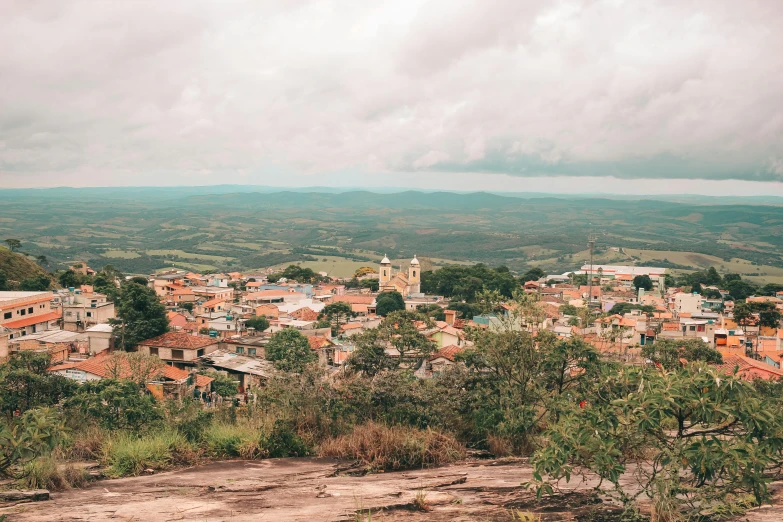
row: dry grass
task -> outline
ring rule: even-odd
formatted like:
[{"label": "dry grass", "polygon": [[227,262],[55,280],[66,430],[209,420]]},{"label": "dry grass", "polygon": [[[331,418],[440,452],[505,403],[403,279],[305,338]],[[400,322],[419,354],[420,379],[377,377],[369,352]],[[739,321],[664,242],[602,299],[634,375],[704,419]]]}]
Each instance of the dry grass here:
[{"label": "dry grass", "polygon": [[53,457],[41,457],[26,464],[23,469],[22,478],[18,481],[20,486],[25,489],[46,489],[54,491],[60,491],[72,488],[83,488],[89,481],[89,476],[84,469],[70,464],[61,465]]},{"label": "dry grass", "polygon": [[325,441],[320,447],[320,456],[360,460],[371,471],[408,469],[448,463],[465,457],[464,447],[449,435],[433,430],[422,430],[406,427],[390,427],[373,423],[358,426],[349,434]]}]

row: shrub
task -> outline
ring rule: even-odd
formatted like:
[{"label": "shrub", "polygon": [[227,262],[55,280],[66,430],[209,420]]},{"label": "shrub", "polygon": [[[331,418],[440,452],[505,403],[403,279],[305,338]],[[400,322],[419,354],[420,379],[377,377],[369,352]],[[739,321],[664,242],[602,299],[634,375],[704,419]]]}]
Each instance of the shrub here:
[{"label": "shrub", "polygon": [[118,477],[138,475],[146,469],[152,469],[156,470],[165,469],[174,463],[186,463],[192,456],[192,451],[186,440],[181,434],[170,431],[152,433],[141,438],[127,433],[121,433],[106,440],[102,449],[102,462],[107,468],[107,474]]},{"label": "shrub", "polygon": [[272,431],[266,440],[266,444],[270,457],[276,458],[283,457],[299,457],[309,455],[309,450],[305,441],[298,435],[294,429],[293,423],[280,420],[276,420]]},{"label": "shrub", "polygon": [[203,434],[203,444],[208,454],[215,457],[235,457],[254,458],[260,456],[263,452],[261,441],[261,431],[245,423],[233,424],[222,422],[216,422],[207,427]]},{"label": "shrub", "polygon": [[67,442],[62,445],[62,450],[66,458],[71,459],[100,459],[102,454],[102,447],[108,435],[106,431],[95,425],[87,427],[83,432],[69,434]]},{"label": "shrub", "polygon": [[445,434],[431,429],[423,430],[400,426],[390,427],[371,422],[357,427],[350,433],[324,442],[320,448],[320,456],[359,459],[370,471],[407,469],[447,463],[463,458],[465,454],[464,447],[453,438]]},{"label": "shrub", "polygon": [[40,457],[24,465],[22,476],[17,483],[24,489],[45,489],[58,491],[73,488],[80,488],[85,486],[89,480],[89,476],[84,469],[76,467],[70,464],[61,467],[53,457]]}]

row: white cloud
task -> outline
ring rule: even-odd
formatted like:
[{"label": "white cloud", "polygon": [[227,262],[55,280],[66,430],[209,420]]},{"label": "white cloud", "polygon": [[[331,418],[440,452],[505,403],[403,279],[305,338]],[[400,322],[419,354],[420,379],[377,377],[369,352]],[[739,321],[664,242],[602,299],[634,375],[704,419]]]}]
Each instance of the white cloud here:
[{"label": "white cloud", "polygon": [[0,11],[0,186],[26,184],[145,184],[189,180],[207,171],[216,179],[241,171],[248,182],[281,175],[319,183],[319,173],[431,170],[522,175],[614,175],[618,177],[780,179],[783,150],[783,54],[774,51],[783,47],[783,3],[690,0],[653,2],[493,0],[371,3],[311,1],[281,2],[187,0],[120,2],[75,0],[71,2],[4,2]]}]

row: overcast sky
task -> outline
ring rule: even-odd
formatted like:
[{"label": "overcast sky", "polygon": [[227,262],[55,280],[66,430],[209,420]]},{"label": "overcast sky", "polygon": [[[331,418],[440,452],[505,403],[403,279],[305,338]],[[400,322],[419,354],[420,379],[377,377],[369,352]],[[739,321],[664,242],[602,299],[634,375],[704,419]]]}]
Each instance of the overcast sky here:
[{"label": "overcast sky", "polygon": [[675,192],[783,194],[783,30],[783,1],[753,0],[414,1],[372,2],[167,0],[97,1],[3,0],[0,4],[0,187],[224,184],[229,183],[296,186],[420,186],[430,188],[554,191]]}]

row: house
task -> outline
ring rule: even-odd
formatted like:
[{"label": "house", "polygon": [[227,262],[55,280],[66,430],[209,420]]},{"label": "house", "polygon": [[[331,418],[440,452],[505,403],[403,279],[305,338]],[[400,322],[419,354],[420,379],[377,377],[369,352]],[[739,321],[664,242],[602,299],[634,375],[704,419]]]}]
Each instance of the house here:
[{"label": "house", "polygon": [[171,311],[167,313],[167,317],[169,321],[169,325],[173,328],[183,328],[187,325],[188,321],[186,316],[181,313]]},{"label": "house", "polygon": [[197,296],[190,287],[182,287],[174,290],[170,295],[168,300],[176,304],[185,303],[193,303],[197,300]]},{"label": "house", "polygon": [[[109,378],[128,379],[132,378],[132,371],[127,361],[118,361],[111,358],[106,354],[102,354],[79,362],[68,362],[50,367],[49,372],[80,382],[95,381]],[[197,379],[188,371],[165,365],[160,375],[152,376],[146,386],[153,396],[160,399],[167,398],[179,399],[191,395]],[[208,386],[214,379],[205,376],[199,384],[203,387]]]},{"label": "house", "polygon": [[427,360],[426,364],[421,366],[425,373],[419,376],[427,377],[437,376],[443,372],[448,367],[456,364],[456,356],[465,350],[464,348],[456,345],[450,345],[442,348],[430,356]]},{"label": "house", "polygon": [[702,296],[697,293],[687,293],[679,292],[674,294],[673,305],[673,309],[675,313],[681,316],[684,314],[690,314],[690,316],[698,315],[702,313]]},{"label": "house", "polygon": [[69,266],[69,270],[74,272],[85,276],[90,275],[94,275],[96,272],[87,265],[87,263],[81,262],[75,262],[74,264]]},{"label": "house", "polygon": [[182,332],[168,332],[159,336],[140,342],[137,347],[137,351],[149,355],[156,355],[166,362],[179,368],[195,365],[199,357],[212,352],[218,349],[218,339],[210,337],[192,335]]},{"label": "house", "polygon": [[71,353],[88,354],[88,342],[87,334],[61,330],[49,330],[17,338],[10,342],[8,348],[11,353],[26,351],[32,351],[50,354],[52,363],[66,361]]},{"label": "house", "polygon": [[190,288],[195,295],[208,301],[218,299],[229,301],[233,301],[234,289],[231,287],[207,286],[191,286]]},{"label": "house", "polygon": [[777,380],[783,378],[783,370],[776,367],[754,359],[740,355],[732,354],[723,357],[723,363],[716,366],[720,371],[731,374],[735,372],[744,379],[752,380],[758,378],[769,380]]},{"label": "house", "polygon": [[228,306],[225,299],[216,298],[196,304],[194,312],[198,315],[208,314],[218,312],[225,312]]},{"label": "house", "polygon": [[200,357],[200,362],[205,365],[220,371],[224,372],[230,377],[238,381],[240,394],[251,388],[257,388],[263,386],[267,380],[275,373],[274,367],[272,363],[264,359],[252,358],[221,350],[217,350]]},{"label": "house", "polygon": [[108,324],[99,324],[91,327],[86,330],[85,333],[88,339],[88,353],[94,355],[103,351],[113,348],[112,340],[113,332],[112,326]]},{"label": "house", "polygon": [[115,310],[114,303],[109,301],[106,295],[90,291],[86,292],[77,289],[62,296],[62,311],[63,329],[76,332],[83,332],[88,328],[97,324],[105,324],[115,317]]},{"label": "house", "polygon": [[429,330],[426,334],[430,340],[434,341],[437,347],[441,348],[452,345],[461,346],[463,343],[460,331],[455,328],[444,321],[437,321],[434,329]]},{"label": "house", "polygon": [[234,336],[220,340],[218,349],[224,352],[233,353],[240,355],[246,355],[250,357],[256,357],[264,359],[266,354],[265,347],[269,340],[268,336]]},{"label": "house", "polygon": [[57,324],[61,317],[61,312],[52,310],[51,303],[55,296],[52,292],[31,292],[1,291],[0,296],[0,325],[10,331],[8,339],[12,339],[46,330],[59,329]]},{"label": "house", "polygon": [[361,316],[366,316],[369,312],[369,306],[374,302],[375,298],[369,295],[336,295],[331,297],[331,303],[341,302],[345,302],[350,304],[353,312]]}]

